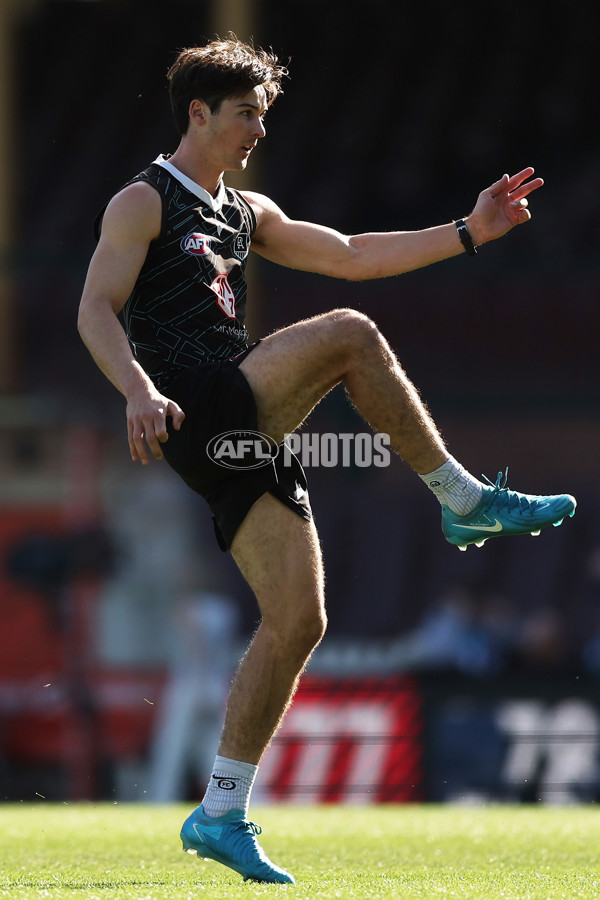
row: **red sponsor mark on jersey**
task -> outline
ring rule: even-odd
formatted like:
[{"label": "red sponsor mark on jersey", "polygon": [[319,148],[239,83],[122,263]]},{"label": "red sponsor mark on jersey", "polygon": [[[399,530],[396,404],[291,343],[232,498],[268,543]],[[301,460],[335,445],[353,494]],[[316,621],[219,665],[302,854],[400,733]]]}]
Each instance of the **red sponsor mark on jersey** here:
[{"label": "red sponsor mark on jersey", "polygon": [[235,305],[235,295],[230,285],[226,274],[219,274],[210,285],[211,290],[213,290],[217,296],[217,304],[227,317],[232,318],[236,318]]}]

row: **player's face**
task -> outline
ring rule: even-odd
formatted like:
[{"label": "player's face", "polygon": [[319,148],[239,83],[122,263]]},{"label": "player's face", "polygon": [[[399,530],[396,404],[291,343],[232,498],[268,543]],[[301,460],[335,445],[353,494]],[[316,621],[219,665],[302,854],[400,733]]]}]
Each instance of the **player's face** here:
[{"label": "player's face", "polygon": [[219,168],[223,171],[244,169],[251,153],[260,138],[264,137],[266,132],[263,121],[267,108],[265,90],[260,86],[255,88],[243,97],[231,98],[223,101],[217,113],[210,115],[208,135],[212,154],[220,160]]}]

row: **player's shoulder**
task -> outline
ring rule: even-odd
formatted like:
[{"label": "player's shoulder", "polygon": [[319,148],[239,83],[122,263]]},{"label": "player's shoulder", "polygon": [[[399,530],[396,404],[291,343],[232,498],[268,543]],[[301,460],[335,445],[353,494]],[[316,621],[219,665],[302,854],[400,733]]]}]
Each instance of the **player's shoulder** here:
[{"label": "player's shoulder", "polygon": [[263,194],[252,191],[243,190],[239,192],[252,209],[256,217],[257,223],[260,224],[266,220],[273,217],[278,218],[285,217],[279,206],[270,198]]},{"label": "player's shoulder", "polygon": [[162,201],[160,195],[154,187],[147,181],[136,181],[125,186],[114,195],[107,206],[103,217],[102,230],[113,229],[120,232],[129,229],[133,231],[132,236],[139,235],[152,240],[160,233],[162,218]]},{"label": "player's shoulder", "polygon": [[126,209],[130,208],[134,210],[138,208],[145,210],[153,207],[161,209],[161,197],[155,186],[150,181],[144,180],[137,180],[127,184],[118,191],[112,198],[108,206]]}]

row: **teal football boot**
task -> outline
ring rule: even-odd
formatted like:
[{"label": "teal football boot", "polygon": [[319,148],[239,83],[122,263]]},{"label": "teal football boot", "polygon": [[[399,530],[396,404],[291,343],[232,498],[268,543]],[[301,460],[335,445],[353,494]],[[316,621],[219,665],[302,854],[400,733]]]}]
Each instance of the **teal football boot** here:
[{"label": "teal football boot", "polygon": [[528,534],[537,535],[541,529],[550,525],[559,526],[567,515],[573,517],[576,507],[576,499],[568,494],[544,496],[529,495],[510,490],[506,486],[508,469],[503,473],[499,472],[495,485],[488,478],[489,486],[484,486],[482,498],[473,511],[463,516],[453,513],[446,505],[442,505],[442,529],[447,541],[465,551],[469,543],[480,547],[490,538],[506,535]]},{"label": "teal football boot", "polygon": [[291,874],[276,866],[270,861],[259,844],[256,837],[262,830],[260,826],[245,819],[243,811],[234,809],[222,816],[212,817],[205,814],[201,804],[184,822],[181,832],[183,850],[192,853],[196,852],[199,858],[212,859],[238,872],[244,879],[265,883],[295,884],[295,880]]}]

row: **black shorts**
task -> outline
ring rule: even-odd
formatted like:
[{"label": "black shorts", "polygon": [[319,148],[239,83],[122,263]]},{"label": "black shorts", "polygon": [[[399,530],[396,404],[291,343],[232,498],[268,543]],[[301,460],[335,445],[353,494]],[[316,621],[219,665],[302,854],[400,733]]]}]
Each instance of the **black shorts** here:
[{"label": "black shorts", "polygon": [[258,467],[232,469],[216,462],[207,452],[209,445],[217,436],[235,432],[258,433],[257,407],[252,391],[239,365],[252,349],[254,345],[234,359],[201,364],[186,370],[176,377],[162,393],[179,404],[186,416],[177,432],[168,418],[169,439],[161,447],[165,459],[190,487],[206,499],[212,511],[215,534],[221,550],[228,551],[238,529],[252,506],[267,491],[306,521],[312,518],[305,473],[297,457],[286,447],[275,448],[275,457],[263,464],[260,457]]}]

